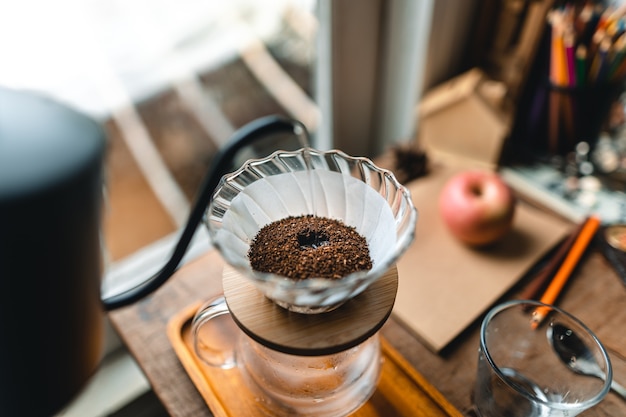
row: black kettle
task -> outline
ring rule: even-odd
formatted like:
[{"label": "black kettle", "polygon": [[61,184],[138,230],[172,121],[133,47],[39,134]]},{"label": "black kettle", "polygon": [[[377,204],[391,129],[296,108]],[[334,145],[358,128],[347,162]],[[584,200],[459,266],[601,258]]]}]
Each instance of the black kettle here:
[{"label": "black kettle", "polygon": [[98,366],[102,353],[104,312],[131,304],[157,289],[176,271],[222,176],[231,170],[235,156],[241,149],[266,136],[287,133],[307,136],[306,130],[300,122],[277,116],[271,116],[255,120],[237,131],[214,159],[201,187],[186,224],[170,258],[159,272],[134,288],[101,299],[101,280],[102,276],[100,223],[106,137],[100,125],[88,117],[48,98],[33,93],[0,88],[0,415],[49,415],[58,411],[74,397]]}]

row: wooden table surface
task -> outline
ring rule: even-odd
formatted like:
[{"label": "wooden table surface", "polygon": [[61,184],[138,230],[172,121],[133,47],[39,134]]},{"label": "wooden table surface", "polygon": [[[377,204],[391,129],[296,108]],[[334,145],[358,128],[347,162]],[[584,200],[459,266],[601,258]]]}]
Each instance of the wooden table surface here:
[{"label": "wooden table surface", "polygon": [[[221,293],[221,278],[223,262],[217,251],[211,251],[181,268],[161,289],[153,295],[131,306],[110,313],[111,320],[125,343],[145,373],[156,394],[171,415],[197,417],[212,415],[183,368],[171,346],[166,334],[166,326],[171,317],[194,302],[204,300]],[[608,348],[619,354],[613,356],[616,377],[622,384],[626,383],[626,288],[601,254],[590,247],[556,304],[581,319],[595,332]],[[476,372],[479,322],[475,323],[440,354],[432,353],[395,320],[393,315],[382,328],[382,333],[395,348],[462,413],[471,415],[471,394]],[[582,415],[586,416],[626,416],[626,401],[611,392],[600,404]],[[526,282],[522,281],[504,298],[514,298]]]}]

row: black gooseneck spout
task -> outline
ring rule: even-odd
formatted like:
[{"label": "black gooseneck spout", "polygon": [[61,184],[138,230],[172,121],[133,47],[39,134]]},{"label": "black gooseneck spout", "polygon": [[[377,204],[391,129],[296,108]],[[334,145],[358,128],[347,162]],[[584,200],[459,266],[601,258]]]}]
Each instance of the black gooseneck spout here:
[{"label": "black gooseneck spout", "polygon": [[266,136],[281,133],[293,133],[297,135],[308,134],[303,124],[298,121],[279,116],[267,116],[253,121],[236,131],[229,141],[218,153],[214,159],[203,181],[185,226],[172,254],[167,262],[160,271],[134,287],[102,298],[104,309],[109,311],[132,304],[153,292],[169,279],[178,268],[181,261],[209,204],[214,192],[222,177],[230,171],[234,158],[239,150]]}]

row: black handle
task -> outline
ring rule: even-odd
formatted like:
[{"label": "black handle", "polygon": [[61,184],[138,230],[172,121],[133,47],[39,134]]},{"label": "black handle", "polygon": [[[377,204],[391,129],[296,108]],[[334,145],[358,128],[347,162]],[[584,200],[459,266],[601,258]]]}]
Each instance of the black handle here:
[{"label": "black handle", "polygon": [[170,258],[161,270],[133,288],[102,298],[103,307],[109,311],[132,304],[154,291],[169,279],[178,268],[181,261],[210,202],[211,198],[223,175],[227,174],[232,166],[233,160],[239,150],[268,135],[283,133],[293,133],[297,135],[308,135],[307,130],[301,122],[279,116],[267,116],[253,121],[236,131],[231,138],[215,157],[201,187],[182,233]]}]

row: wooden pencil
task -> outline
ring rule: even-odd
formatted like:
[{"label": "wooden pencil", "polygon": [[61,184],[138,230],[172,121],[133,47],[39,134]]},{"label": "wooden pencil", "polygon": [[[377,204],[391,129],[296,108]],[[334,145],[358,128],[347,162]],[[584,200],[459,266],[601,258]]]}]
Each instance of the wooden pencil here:
[{"label": "wooden pencil", "polygon": [[610,81],[616,81],[616,75],[620,67],[624,61],[624,57],[626,56],[626,31],[614,42],[613,47],[613,53],[608,73],[608,77]]},{"label": "wooden pencil", "polygon": [[553,277],[567,255],[570,251],[573,245],[583,228],[588,219],[585,219],[565,238],[556,251],[550,258],[544,267],[540,269],[538,273],[533,277],[531,281],[519,295],[519,299],[535,299]]},{"label": "wooden pencil", "polygon": [[574,23],[574,26],[577,33],[582,35],[587,33],[589,24],[593,16],[594,11],[593,10],[594,6],[590,3],[586,3],[580,12],[578,13]]},{"label": "wooden pencil", "polygon": [[[548,305],[553,304],[559,295],[595,234],[600,224],[600,220],[597,216],[591,215],[587,220],[568,254],[548,287],[542,296],[539,301]],[[535,310],[531,319],[531,326],[536,329],[545,318],[551,309],[545,306],[541,306]]]},{"label": "wooden pencil", "polygon": [[601,43],[599,47],[595,54],[592,58],[591,66],[589,72],[589,81],[591,84],[596,83],[600,83],[603,79],[603,70],[605,70],[608,57],[608,53],[611,46],[611,42],[609,38],[604,38]]},{"label": "wooden pencil", "polygon": [[575,53],[575,38],[574,33],[570,31],[566,31],[564,38],[564,44],[566,59],[566,66],[568,82],[568,87],[574,87],[577,85]]},{"label": "wooden pencil", "polygon": [[575,56],[576,56],[576,72],[577,76],[576,77],[578,86],[584,86],[586,77],[587,67],[586,69],[587,55],[587,48],[583,45],[578,45]]},{"label": "wooden pencil", "polygon": [[563,15],[559,12],[553,10],[549,17],[551,29],[550,67],[549,68],[551,88],[549,98],[549,115],[548,126],[549,148],[551,152],[555,153],[558,151],[559,133],[559,124],[561,105],[561,94],[555,90],[555,87],[564,87],[567,83],[562,82],[567,78],[566,71],[566,62],[564,54],[563,39]]}]

